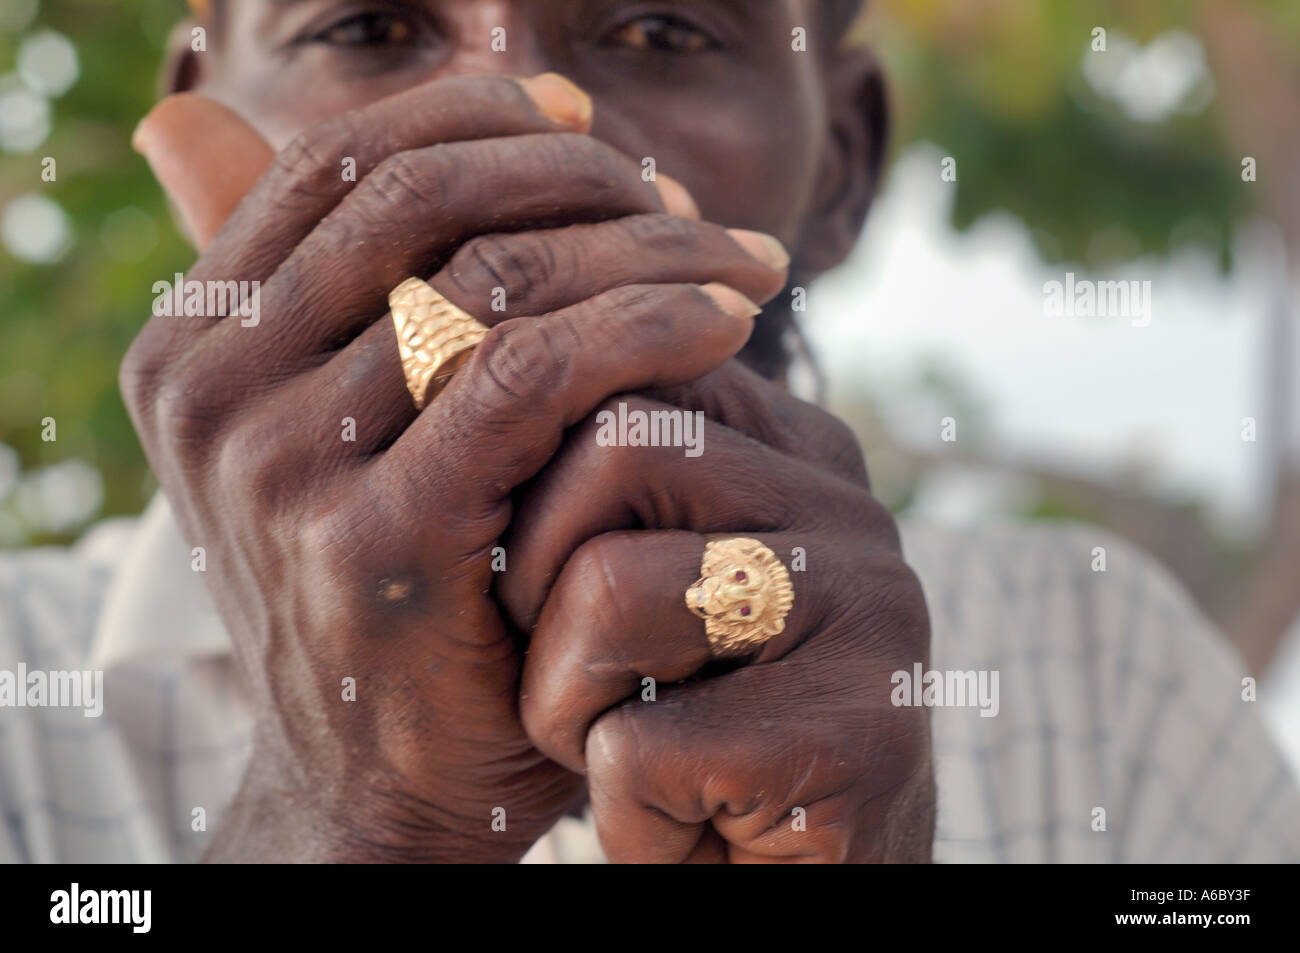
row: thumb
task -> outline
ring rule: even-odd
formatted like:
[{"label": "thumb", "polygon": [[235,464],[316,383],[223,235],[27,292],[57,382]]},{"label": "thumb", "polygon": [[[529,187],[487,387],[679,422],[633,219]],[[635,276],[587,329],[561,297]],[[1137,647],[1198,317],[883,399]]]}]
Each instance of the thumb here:
[{"label": "thumb", "polygon": [[177,207],[185,226],[201,252],[273,160],[273,150],[257,132],[236,113],[213,100],[193,93],[180,93],[161,100],[143,119],[133,135],[133,147],[144,155],[157,179]]}]

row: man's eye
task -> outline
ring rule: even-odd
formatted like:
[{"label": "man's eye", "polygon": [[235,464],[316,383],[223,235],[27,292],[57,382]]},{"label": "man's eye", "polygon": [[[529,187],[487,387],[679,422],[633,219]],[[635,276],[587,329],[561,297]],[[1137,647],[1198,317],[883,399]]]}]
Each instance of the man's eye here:
[{"label": "man's eye", "polygon": [[365,46],[408,43],[416,32],[408,21],[396,15],[378,12],[355,15],[332,25],[317,35],[314,41],[342,46]]},{"label": "man's eye", "polygon": [[645,15],[637,18],[612,31],[606,39],[606,44],[630,48],[682,54],[695,53],[714,48],[718,45],[710,35],[679,18],[667,15]]}]

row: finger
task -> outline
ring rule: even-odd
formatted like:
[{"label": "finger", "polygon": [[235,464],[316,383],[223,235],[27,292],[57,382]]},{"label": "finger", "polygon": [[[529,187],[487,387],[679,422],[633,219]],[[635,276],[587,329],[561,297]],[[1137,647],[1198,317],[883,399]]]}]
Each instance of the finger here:
[{"label": "finger", "polygon": [[[220,210],[234,208],[247,193],[252,201],[232,221],[231,235],[216,248],[230,272],[248,280],[265,280],[278,260],[277,252],[294,247],[352,188],[390,154],[439,143],[561,130],[585,131],[590,126],[591,104],[586,94],[558,74],[542,74],[522,81],[503,77],[452,77],[410,88],[360,109],[349,111],[308,128],[276,156],[255,130],[234,113],[194,93],[165,98],[138,126],[133,140],[188,217],[221,225]],[[221,187],[218,195],[209,193],[208,183]],[[221,168],[236,159],[229,172]]]},{"label": "finger", "polygon": [[[612,399],[566,438],[565,448],[524,492],[504,544],[515,567],[498,581],[498,594],[515,623],[530,632],[562,566],[582,543],[602,533],[627,529],[677,529],[745,536],[798,530],[801,534],[853,531],[883,550],[897,552],[897,532],[887,512],[858,486],[715,423],[637,396]],[[667,415],[641,430],[662,438],[664,427],[678,420],[680,440],[670,427],[666,446],[630,446],[635,420],[654,421],[653,413]],[[682,446],[690,426],[699,456],[690,456]],[[621,439],[622,420],[628,420],[628,440]],[[808,553],[809,562],[816,563],[818,554]]]},{"label": "finger", "polygon": [[[391,154],[439,143],[587,128],[591,105],[582,92],[553,73],[523,81],[500,77],[455,77],[424,84],[309,127],[263,168],[267,150],[258,133],[236,115],[200,95],[184,94],[163,100],[139,125],[133,140],[181,207],[183,217],[203,233],[219,226],[204,256],[187,277],[200,280],[264,282],[332,209]],[[217,315],[199,318],[154,317],[133,343],[126,371],[141,380],[161,379],[202,334],[222,323]],[[564,106],[566,91],[574,106]],[[372,317],[387,308],[370,309]]]},{"label": "finger", "polygon": [[737,361],[731,361],[707,375],[679,386],[647,390],[646,397],[688,410],[702,410],[707,417],[791,456],[819,464],[850,481],[869,488],[866,465],[856,435],[848,425],[823,409],[796,397],[783,387]]},{"label": "finger", "polygon": [[488,322],[512,317],[543,314],[567,307],[612,288],[632,284],[722,282],[761,304],[776,295],[784,285],[789,257],[776,239],[758,232],[732,230],[667,214],[646,214],[563,228],[482,235],[463,244],[430,283],[457,305]]},{"label": "finger", "polygon": [[[619,286],[656,283],[727,284],[753,300],[762,301],[779,291],[784,280],[783,253],[770,237],[653,213],[589,225],[478,237],[464,244],[430,283],[450,300],[492,326],[510,318],[559,311]],[[393,322],[387,316],[369,327],[323,366],[301,376],[291,385],[295,393],[287,402],[286,430],[315,441],[323,434],[336,433],[345,418],[355,422],[355,440],[349,445],[359,454],[368,455],[389,447],[417,414],[404,381]],[[488,308],[500,286],[503,311]]]},{"label": "finger", "polygon": [[654,702],[630,700],[600,716],[586,739],[587,777],[592,813],[604,852],[613,862],[680,862],[691,854],[707,824],[741,852],[737,855],[787,856],[829,862],[887,859],[928,837],[923,795],[929,790],[929,739],[924,709],[889,704],[889,666],[863,653],[812,653],[806,645],[778,662],[737,670],[721,677],[666,688]]},{"label": "finger", "polygon": [[218,102],[190,92],[164,97],[139,124],[133,136],[133,146],[146,157],[157,179],[175,204],[188,231],[200,250],[204,249],[257,180],[274,161],[274,151],[242,117]]},{"label": "finger", "polygon": [[[521,683],[520,713],[527,732],[541,752],[576,772],[584,772],[584,744],[591,724],[602,713],[623,700],[698,674],[718,657],[706,633],[705,622],[688,610],[685,595],[699,577],[707,537],[689,531],[607,533],[585,542],[564,565],[531,635]],[[822,557],[820,573],[789,572],[795,598],[781,630],[762,647],[762,660],[779,658],[821,626],[829,610],[843,594],[843,580],[835,567],[845,560],[828,555],[832,542],[818,544],[805,534],[758,534],[753,537],[773,551],[788,570],[795,547],[810,547]],[[747,606],[758,609],[745,619],[750,625],[765,622],[759,600],[746,598],[758,594],[757,578],[736,582],[728,595],[733,613]],[[855,560],[859,571],[871,571],[871,558]]]},{"label": "finger", "polygon": [[849,861],[865,833],[853,822],[851,800],[837,793],[809,804],[797,804],[765,830],[747,816],[735,817],[724,811],[713,817],[710,826],[726,845],[727,863],[841,863]]},{"label": "finger", "polygon": [[[601,716],[586,738],[587,782],[591,812],[604,853],[614,863],[681,863],[694,855],[698,847],[720,837],[719,831],[709,835],[712,819],[723,812],[746,815],[760,809],[772,815],[784,805],[769,806],[782,796],[795,752],[788,749],[794,740],[788,732],[739,730],[731,719],[770,724],[783,713],[760,709],[759,698],[736,699],[738,706],[724,714],[713,701],[725,678],[666,689],[655,702],[629,701]],[[758,793],[766,792],[768,801],[758,804]]]},{"label": "finger", "polygon": [[[251,329],[234,320],[215,327],[211,347],[229,355],[233,372],[262,377],[268,365],[290,369],[350,340],[386,310],[389,291],[409,276],[433,274],[467,239],[483,234],[596,221],[663,210],[654,186],[641,180],[633,161],[586,135],[550,134],[453,143],[399,153],[387,158],[300,243],[262,289],[262,305],[276,320]],[[469,313],[479,316],[484,310],[481,304]]]},{"label": "finger", "polygon": [[751,332],[757,305],[724,284],[705,285],[636,285],[615,289],[544,318],[517,318],[492,328],[448,385],[377,462],[378,466],[397,471],[417,494],[436,493],[448,499],[448,509],[471,521],[497,513],[515,488],[538,472],[558,449],[565,431],[611,394],[630,389],[678,383],[707,372],[738,352]]},{"label": "finger", "polygon": [[[446,510],[465,517],[470,536],[482,536],[474,519],[494,519],[514,488],[541,468],[561,442],[565,430],[614,390],[678,381],[719,365],[740,350],[749,335],[757,305],[726,285],[640,285],[618,288],[543,318],[512,319],[494,327],[449,385],[418,417],[406,386],[391,322],[376,323],[330,363],[283,386],[275,379],[260,383],[267,390],[255,411],[268,427],[265,445],[222,454],[236,470],[244,456],[258,456],[262,471],[293,475],[294,486],[337,477],[338,466],[360,462],[375,468],[374,484],[406,490],[406,505],[423,508],[431,497],[442,499]],[[216,450],[215,435],[243,398],[237,387],[195,362],[170,378],[152,409],[165,431],[199,458]],[[690,354],[682,355],[682,341],[691,341]]]},{"label": "finger", "polygon": [[728,862],[729,845],[711,826],[705,825],[701,833],[700,839],[685,860],[683,864],[724,864]]}]

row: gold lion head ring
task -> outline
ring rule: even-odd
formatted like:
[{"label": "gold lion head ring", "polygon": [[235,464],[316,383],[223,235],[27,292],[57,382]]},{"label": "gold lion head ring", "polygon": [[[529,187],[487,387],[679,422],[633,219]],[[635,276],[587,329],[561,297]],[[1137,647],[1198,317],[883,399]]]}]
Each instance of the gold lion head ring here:
[{"label": "gold lion head ring", "polygon": [[401,360],[406,383],[417,409],[421,409],[441,391],[470,356],[489,330],[486,326],[452,303],[421,278],[410,277],[389,292],[388,300],[397,335]]},{"label": "gold lion head ring", "polygon": [[734,537],[713,539],[707,543],[702,559],[701,576],[685,593],[686,608],[703,620],[713,654],[718,658],[747,654],[784,630],[786,617],[793,605],[794,591],[788,571],[773,551],[753,538]]}]

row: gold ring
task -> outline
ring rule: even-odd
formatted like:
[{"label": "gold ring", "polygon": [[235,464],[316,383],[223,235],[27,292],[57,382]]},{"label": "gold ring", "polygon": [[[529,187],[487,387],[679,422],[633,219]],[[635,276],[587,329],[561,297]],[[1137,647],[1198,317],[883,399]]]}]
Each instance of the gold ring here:
[{"label": "gold ring", "polygon": [[786,568],[771,549],[753,538],[721,538],[708,542],[702,559],[701,576],[685,593],[687,609],[705,621],[705,628],[714,655],[720,657],[746,654],[782,631],[794,600],[793,586]]},{"label": "gold ring", "polygon": [[396,331],[405,379],[417,409],[421,409],[441,391],[468,358],[489,329],[470,315],[449,301],[423,280],[411,276],[389,292],[388,300]]}]

